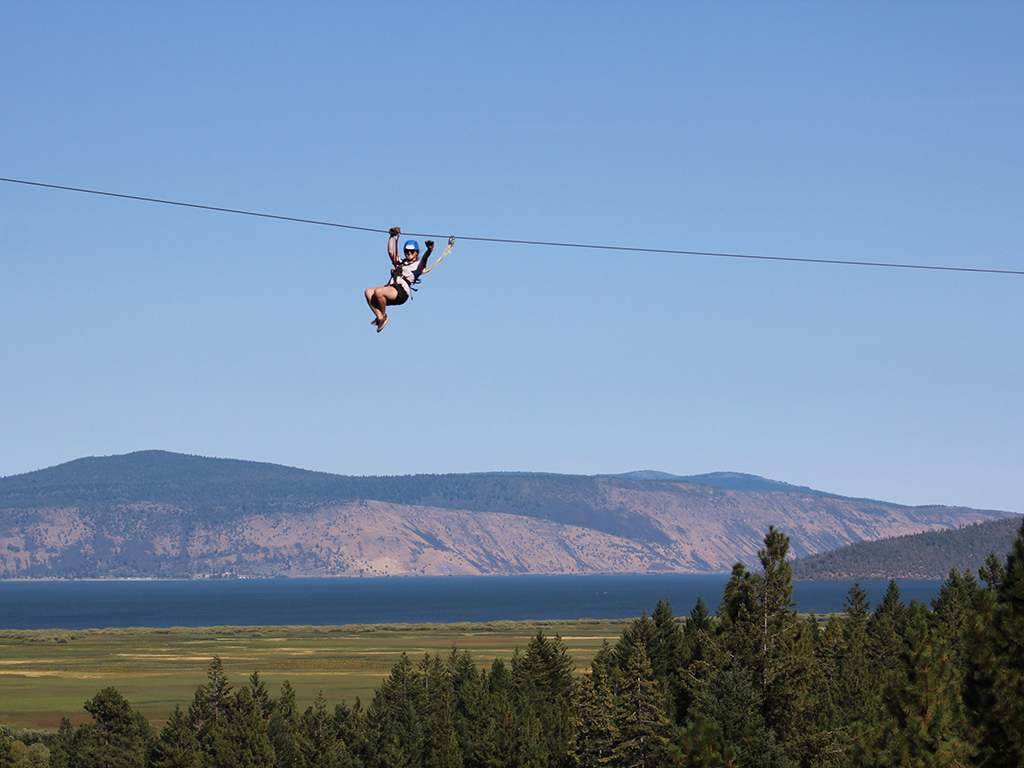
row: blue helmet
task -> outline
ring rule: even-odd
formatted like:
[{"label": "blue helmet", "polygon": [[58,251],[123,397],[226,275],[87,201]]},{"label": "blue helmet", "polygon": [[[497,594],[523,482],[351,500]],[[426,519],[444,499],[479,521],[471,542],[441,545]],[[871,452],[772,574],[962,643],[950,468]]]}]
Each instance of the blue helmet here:
[{"label": "blue helmet", "polygon": [[413,240],[407,240],[404,245],[404,250],[408,252],[409,251],[420,251],[419,246],[417,241]]}]

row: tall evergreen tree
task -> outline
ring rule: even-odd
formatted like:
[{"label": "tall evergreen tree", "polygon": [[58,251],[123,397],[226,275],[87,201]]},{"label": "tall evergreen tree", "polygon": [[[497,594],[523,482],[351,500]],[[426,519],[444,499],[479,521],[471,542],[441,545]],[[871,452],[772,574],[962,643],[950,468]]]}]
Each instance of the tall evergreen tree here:
[{"label": "tall evergreen tree", "polygon": [[358,696],[351,708],[344,702],[340,703],[335,706],[334,718],[335,730],[347,760],[354,766],[359,766],[361,763],[358,756],[366,752],[366,739],[365,714]]},{"label": "tall evergreen tree", "polygon": [[471,737],[469,720],[477,685],[479,674],[469,651],[460,651],[453,647],[447,661],[453,696],[453,706],[454,726],[460,750],[464,757],[471,749],[470,741]]},{"label": "tall evergreen tree", "polygon": [[200,768],[202,754],[199,743],[185,713],[181,709],[180,705],[176,705],[165,727],[161,730],[159,738],[154,747],[150,761],[152,768]]},{"label": "tall evergreen tree", "polygon": [[886,594],[868,623],[868,645],[872,672],[880,679],[886,679],[893,674],[898,673],[901,668],[903,655],[906,649],[905,637],[907,629],[907,612],[900,598],[900,592],[896,580],[890,580]]},{"label": "tall evergreen tree", "polygon": [[[652,615],[652,622],[655,630],[651,645],[647,649],[655,677],[661,684],[666,700],[667,713],[670,720],[675,721],[680,708],[685,708],[686,700],[682,685],[682,671],[690,662],[686,655],[686,645],[684,631],[674,615],[669,601],[660,599]],[[680,712],[679,717],[683,716],[686,712]]]},{"label": "tall evergreen tree", "polygon": [[422,763],[423,741],[422,725],[419,715],[419,700],[423,690],[419,673],[409,659],[404,652],[377,692],[367,711],[367,741],[369,765],[381,768],[403,768],[407,766],[418,766]]},{"label": "tall evergreen tree", "polygon": [[[693,687],[693,702],[681,739],[684,752],[690,751],[695,757],[712,761],[732,755],[736,765],[745,768],[793,768],[794,763],[789,759],[771,731],[765,727],[760,698],[749,668],[713,664],[703,667],[705,674]],[[712,736],[714,740],[716,755],[705,756],[698,738],[704,741]]]},{"label": "tall evergreen tree", "polygon": [[878,680],[870,661],[868,626],[871,615],[867,594],[858,582],[848,591],[841,629],[842,635],[840,644],[838,637],[832,640],[832,646],[836,652],[836,681],[831,687],[833,703],[837,710],[845,714],[845,724],[838,727],[837,738],[837,748],[847,753],[856,739],[861,738],[874,726],[880,708],[873,702],[880,689],[877,685]]},{"label": "tall evergreen tree", "polygon": [[978,609],[972,621],[969,644],[968,673],[965,695],[973,721],[978,729],[979,737],[976,759],[982,768],[1000,768],[1024,765],[1024,640],[1024,523],[1022,523],[1009,554],[999,582],[994,590],[982,592],[978,601]]},{"label": "tall evergreen tree", "polygon": [[859,582],[855,582],[848,592],[845,601],[844,613],[845,617],[844,628],[851,629],[861,629],[866,630],[866,625],[869,617],[870,605],[867,594]]},{"label": "tall evergreen tree", "polygon": [[424,685],[424,695],[421,701],[424,738],[424,752],[423,763],[426,768],[463,768],[462,752],[457,733],[455,695],[450,666],[442,660],[438,654],[425,656],[419,665]]},{"label": "tall evergreen tree", "polygon": [[650,661],[642,644],[637,644],[634,648],[627,667],[619,677],[618,701],[614,715],[615,742],[612,748],[612,764],[618,768],[654,768],[661,765],[667,751],[671,724],[666,712],[665,698],[655,677]]},{"label": "tall evergreen tree", "polygon": [[575,731],[573,725],[576,719],[577,686],[572,661],[560,637],[549,639],[539,632],[528,644],[525,653],[513,656],[511,669],[516,691],[523,749],[530,754],[536,753],[542,765],[552,768],[571,765],[575,749]]},{"label": "tall evergreen tree", "polygon": [[692,685],[693,675],[691,670],[702,667],[712,656],[710,636],[713,628],[711,616],[702,597],[698,597],[694,607],[690,610],[689,618],[684,627],[683,645],[680,656],[678,687],[676,695],[674,719],[679,724],[686,722],[689,708],[692,702]]},{"label": "tall evergreen tree", "polygon": [[148,722],[144,727],[127,700],[113,687],[106,687],[85,703],[85,708],[93,718],[93,722],[84,724],[76,730],[72,744],[73,764],[78,768],[144,768],[148,758],[147,749],[151,735],[148,731]]},{"label": "tall evergreen tree", "polygon": [[307,708],[302,717],[302,735],[296,740],[303,758],[301,764],[307,768],[343,768],[353,762],[337,732],[335,719],[321,690],[311,706]]},{"label": "tall evergreen tree", "polygon": [[517,711],[513,679],[507,665],[497,658],[492,664],[489,672],[485,671],[479,676],[475,685],[475,695],[469,700],[468,715],[469,720],[467,746],[464,750],[464,760],[467,768],[509,768],[520,763],[516,749]]},{"label": "tall evergreen tree", "polygon": [[268,725],[268,733],[274,750],[276,768],[305,768],[305,756],[309,748],[302,717],[297,708],[295,692],[289,681],[285,680],[282,685],[280,696],[275,703]]},{"label": "tall evergreen tree", "polygon": [[799,657],[794,648],[798,627],[797,617],[793,607],[792,570],[786,559],[789,548],[789,539],[771,525],[758,556],[763,572],[750,578],[750,599],[737,615],[731,644],[738,661],[749,668],[757,691],[765,727],[780,737],[788,737],[795,721],[798,687],[806,670],[806,660]]},{"label": "tall evergreen tree", "polygon": [[271,697],[268,688],[260,676],[258,668],[251,673],[249,680],[249,685],[255,706],[262,715],[263,719],[269,722],[274,709],[274,702]]},{"label": "tall evergreen tree", "polygon": [[74,729],[67,717],[62,717],[55,738],[51,744],[49,760],[49,768],[72,768],[72,756]]},{"label": "tall evergreen tree", "polygon": [[985,584],[985,588],[989,591],[995,591],[1003,580],[1005,576],[1005,569],[1002,562],[995,552],[990,552],[986,559],[984,564],[979,570],[979,578],[981,582]]},{"label": "tall evergreen tree", "polygon": [[749,614],[753,609],[753,576],[746,568],[742,562],[736,562],[733,567],[730,577],[725,586],[723,599],[718,612],[719,616],[727,625],[736,621],[745,612]]},{"label": "tall evergreen tree", "polygon": [[254,697],[251,689],[244,685],[235,695],[228,698],[221,717],[208,733],[208,744],[205,750],[206,758],[203,763],[211,768],[274,768],[275,758],[262,706]]},{"label": "tall evergreen tree", "polygon": [[621,672],[615,667],[609,667],[600,663],[592,664],[591,672],[583,676],[580,688],[580,703],[578,711],[577,732],[577,757],[579,768],[599,768],[609,765],[612,759],[613,747],[619,739],[615,721],[616,709],[616,700],[611,675],[620,676]]},{"label": "tall evergreen tree", "polygon": [[231,698],[231,687],[219,656],[214,656],[207,670],[208,683],[198,687],[188,710],[188,720],[204,753],[208,752],[212,739],[212,733],[222,722],[226,716]]},{"label": "tall evergreen tree", "polygon": [[968,751],[959,689],[960,681],[942,638],[936,635],[930,636],[927,623],[921,620],[913,630],[914,639],[905,651],[902,668],[889,680],[884,697],[885,717],[882,721],[870,746],[855,753],[855,764],[899,768],[903,766],[925,766],[929,768],[963,768],[967,765]]},{"label": "tall evergreen tree", "polygon": [[629,623],[624,629],[620,638],[613,648],[616,668],[623,669],[627,667],[634,650],[638,646],[642,646],[649,654],[649,648],[655,644],[656,627],[645,611],[640,616]]},{"label": "tall evergreen tree", "polygon": [[938,594],[932,601],[932,610],[929,616],[930,621],[948,649],[951,661],[957,671],[962,673],[965,638],[970,616],[978,596],[978,584],[970,574],[962,574],[954,567],[941,587]]},{"label": "tall evergreen tree", "polygon": [[705,602],[702,597],[698,596],[697,600],[689,615],[689,619],[685,626],[685,634],[690,635],[700,631],[708,632],[711,628],[711,618]]}]

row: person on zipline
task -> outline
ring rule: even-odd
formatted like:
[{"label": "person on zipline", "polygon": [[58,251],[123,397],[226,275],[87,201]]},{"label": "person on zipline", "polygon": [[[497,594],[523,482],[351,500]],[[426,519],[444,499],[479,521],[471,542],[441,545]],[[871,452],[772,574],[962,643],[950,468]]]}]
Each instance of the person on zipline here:
[{"label": "person on zipline", "polygon": [[410,296],[414,285],[425,270],[434,246],[433,240],[425,240],[426,250],[421,258],[419,254],[419,244],[413,240],[406,241],[404,248],[404,257],[399,259],[398,248],[398,239],[401,233],[400,228],[394,227],[389,232],[388,253],[393,265],[391,278],[385,286],[365,289],[365,297],[376,318],[372,321],[379,333],[388,323],[387,307],[400,305],[406,302]]}]

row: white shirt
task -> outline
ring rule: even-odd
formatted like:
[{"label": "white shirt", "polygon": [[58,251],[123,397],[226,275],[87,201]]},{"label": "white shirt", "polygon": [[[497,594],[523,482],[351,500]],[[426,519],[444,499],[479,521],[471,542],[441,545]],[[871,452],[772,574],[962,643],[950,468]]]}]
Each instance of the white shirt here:
[{"label": "white shirt", "polygon": [[411,287],[418,277],[417,270],[420,263],[420,257],[417,256],[411,259],[404,259],[400,261],[398,265],[401,269],[401,272],[390,279],[389,284],[396,285],[401,282],[405,291],[411,295],[412,288]]}]

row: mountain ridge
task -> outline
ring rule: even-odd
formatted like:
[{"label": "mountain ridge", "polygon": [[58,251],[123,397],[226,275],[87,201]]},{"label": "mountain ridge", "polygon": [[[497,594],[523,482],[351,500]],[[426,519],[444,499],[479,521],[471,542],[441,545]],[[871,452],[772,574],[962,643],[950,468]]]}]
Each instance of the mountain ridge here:
[{"label": "mountain ridge", "polygon": [[88,457],[34,472],[0,478],[0,578],[129,577],[404,575],[546,573],[727,572],[736,560],[752,563],[769,524],[790,534],[795,555],[812,555],[856,541],[950,527],[1009,516],[1006,512],[938,506],[914,507],[843,497],[740,473],[711,473],[705,483],[653,471],[591,476],[538,473],[490,473],[353,477],[239,459],[218,459],[159,451],[144,451],[110,457]]}]

